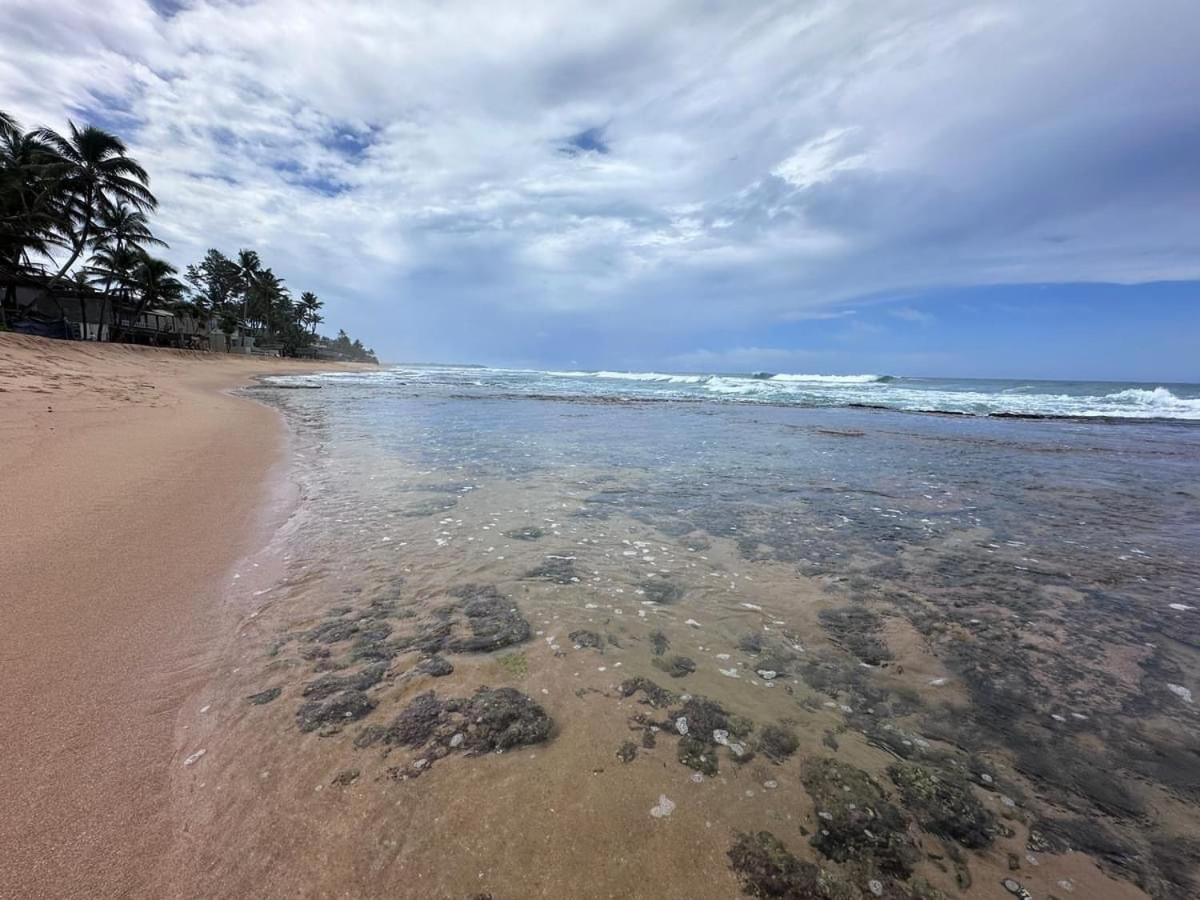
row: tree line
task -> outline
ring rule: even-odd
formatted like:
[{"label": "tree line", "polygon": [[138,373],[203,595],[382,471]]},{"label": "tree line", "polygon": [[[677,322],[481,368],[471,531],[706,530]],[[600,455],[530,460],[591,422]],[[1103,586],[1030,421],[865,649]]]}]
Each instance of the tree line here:
[{"label": "tree line", "polygon": [[[373,353],[341,331],[335,340],[317,336],[323,302],[310,290],[295,298],[285,283],[252,249],[240,249],[233,258],[213,249],[183,272],[153,252],[168,245],[153,234],[149,217],[158,207],[146,170],[129,155],[123,140],[98,126],[69,124],[65,135],[45,127],[24,131],[12,116],[0,110],[0,280],[6,287],[0,307],[0,329],[29,315],[40,296],[58,300],[64,294],[100,295],[100,320],[115,309],[134,321],[146,310],[164,308],[211,324],[228,335],[242,328],[289,356],[317,343],[350,358],[376,361]],[[16,302],[18,283],[34,283],[39,290],[24,306]],[[80,300],[80,316],[87,335],[87,306]],[[109,337],[121,339],[119,325]]]}]

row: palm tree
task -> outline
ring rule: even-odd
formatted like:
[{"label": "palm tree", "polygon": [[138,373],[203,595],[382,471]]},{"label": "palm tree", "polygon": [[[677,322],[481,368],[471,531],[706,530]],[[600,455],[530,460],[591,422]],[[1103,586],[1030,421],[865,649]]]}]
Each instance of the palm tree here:
[{"label": "palm tree", "polygon": [[100,285],[104,296],[100,312],[100,322],[103,323],[108,304],[113,297],[127,302],[130,298],[134,283],[134,275],[143,258],[144,251],[135,244],[113,242],[101,245],[90,258],[86,270],[93,285]]},{"label": "palm tree", "polygon": [[50,129],[42,128],[33,134],[54,154],[53,175],[66,200],[63,226],[68,235],[70,255],[45,288],[49,291],[62,279],[93,238],[98,219],[103,211],[127,204],[140,213],[156,208],[157,200],[148,188],[149,176],[137,162],[128,156],[126,146],[120,138],[98,127],[87,125],[81,128],[69,121],[70,134],[65,137]]},{"label": "palm tree", "polygon": [[0,198],[0,269],[12,275],[28,264],[31,255],[45,255],[53,244],[61,244],[63,211],[62,196],[52,175],[55,157],[49,146],[34,132],[23,133],[11,116],[0,114]]},{"label": "palm tree", "polygon": [[244,322],[247,317],[250,297],[255,285],[262,273],[261,260],[255,251],[243,248],[238,251],[237,263],[239,270],[241,283],[240,288],[243,296],[242,311],[242,318]]},{"label": "palm tree", "polygon": [[312,291],[306,291],[301,294],[300,300],[301,322],[312,326],[312,332],[315,336],[316,325],[323,320],[318,311],[323,307],[323,303]]},{"label": "palm tree", "polygon": [[[104,294],[99,315],[102,324],[110,293],[115,285],[120,289],[128,286],[131,275],[141,260],[141,253],[150,245],[166,247],[166,243],[153,235],[144,213],[123,202],[113,206],[105,206],[100,212],[94,241],[95,251],[89,261],[88,269],[94,280],[104,284]],[[83,329],[86,335],[86,316]]]},{"label": "palm tree", "polygon": [[4,297],[0,302],[0,325],[5,322],[4,306],[15,305],[16,275],[29,265],[31,255],[46,255],[52,245],[61,243],[60,221],[61,205],[59,194],[53,189],[53,179],[47,178],[47,169],[52,157],[48,147],[33,133],[23,133],[11,115],[0,112],[0,276],[8,275]]},{"label": "palm tree", "polygon": [[135,319],[147,308],[177,303],[184,297],[184,286],[175,276],[177,272],[176,268],[166,261],[152,256],[142,250],[140,261],[133,274],[133,287],[140,297],[134,311]]}]

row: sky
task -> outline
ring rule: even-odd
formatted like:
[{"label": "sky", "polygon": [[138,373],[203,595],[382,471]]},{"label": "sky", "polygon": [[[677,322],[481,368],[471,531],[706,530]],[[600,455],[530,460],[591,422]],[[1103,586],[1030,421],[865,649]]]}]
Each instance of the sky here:
[{"label": "sky", "polygon": [[906,374],[1200,381],[1200,5],[1191,0],[1094,0],[741,2],[628,0],[532,3],[317,0],[7,0],[0,4],[0,106],[29,126],[88,121],[118,132],[149,171],[160,203],[155,225],[181,268],[211,248],[254,248],[294,291],[313,290],[325,300],[326,330],[342,327],[390,360],[438,360],[539,367]]}]

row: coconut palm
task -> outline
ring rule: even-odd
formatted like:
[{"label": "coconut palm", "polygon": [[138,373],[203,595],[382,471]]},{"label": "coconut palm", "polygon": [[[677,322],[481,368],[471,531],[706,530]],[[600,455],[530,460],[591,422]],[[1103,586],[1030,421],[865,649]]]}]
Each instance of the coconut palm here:
[{"label": "coconut palm", "polygon": [[140,213],[156,208],[157,200],[148,188],[149,176],[139,164],[127,155],[126,145],[119,137],[95,126],[86,125],[81,128],[69,121],[69,136],[64,136],[44,127],[33,134],[53,153],[52,174],[65,199],[63,228],[67,233],[70,252],[66,261],[47,285],[48,290],[63,278],[95,236],[99,219],[104,212],[125,203]]},{"label": "coconut palm", "polygon": [[[102,324],[109,299],[114,287],[121,294],[128,288],[132,274],[142,259],[141,252],[151,245],[166,247],[166,243],[153,235],[144,213],[123,202],[113,206],[105,206],[99,213],[93,245],[96,249],[89,261],[87,272],[93,283],[102,284],[104,293],[100,311],[100,321]],[[86,335],[86,318],[83,329]]]},{"label": "coconut palm", "polygon": [[300,297],[301,322],[312,326],[312,331],[315,335],[316,324],[324,319],[319,314],[319,310],[323,307],[323,303],[312,291],[304,291]]},{"label": "coconut palm", "polygon": [[62,243],[63,198],[52,172],[57,162],[51,148],[34,132],[24,133],[10,116],[4,116],[0,129],[0,267],[11,274],[28,264],[31,255],[45,255],[53,245]]},{"label": "coconut palm", "polygon": [[155,308],[175,304],[184,298],[184,285],[175,276],[177,272],[176,268],[166,261],[152,256],[143,251],[139,251],[140,259],[132,274],[131,286],[138,299],[133,312],[134,319],[148,308]]}]

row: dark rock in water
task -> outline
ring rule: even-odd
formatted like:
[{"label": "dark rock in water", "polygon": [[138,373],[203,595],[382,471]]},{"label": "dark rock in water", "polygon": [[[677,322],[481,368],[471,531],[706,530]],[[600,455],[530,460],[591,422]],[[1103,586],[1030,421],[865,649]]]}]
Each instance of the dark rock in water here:
[{"label": "dark rock in water", "polygon": [[664,633],[660,630],[656,629],[650,633],[649,637],[655,656],[661,656],[670,646],[670,642]]},{"label": "dark rock in water", "polygon": [[819,615],[820,621],[833,640],[868,665],[877,666],[891,659],[892,655],[886,644],[877,634],[883,625],[878,614],[864,606],[851,606],[837,609],[823,610]]},{"label": "dark rock in water", "polygon": [[325,621],[304,634],[304,639],[309,642],[315,642],[327,644],[348,640],[359,632],[360,626],[354,622],[341,620]]},{"label": "dark rock in water", "polygon": [[350,658],[351,662],[387,662],[393,659],[404,650],[403,642],[399,643],[390,641],[367,641],[361,640],[356,642],[351,651]]},{"label": "dark rock in water", "polygon": [[388,668],[386,663],[378,663],[366,667],[358,672],[350,675],[325,674],[304,686],[302,696],[317,700],[330,696],[342,690],[350,689],[365,691],[377,684],[382,680]]},{"label": "dark rock in water", "polygon": [[360,775],[359,769],[355,768],[350,768],[338,772],[330,783],[335,786],[348,786],[358,779]]},{"label": "dark rock in water", "polygon": [[744,652],[754,654],[758,654],[762,652],[763,648],[763,637],[761,634],[752,632],[742,636],[738,642],[738,648]]},{"label": "dark rock in water", "polygon": [[881,872],[903,878],[908,876],[918,855],[908,833],[909,818],[889,801],[883,788],[865,771],[833,759],[822,758],[807,761],[801,779],[814,804],[820,827],[811,840],[812,845],[825,856],[841,863],[849,859],[871,860]]},{"label": "dark rock in water", "polygon": [[422,673],[435,677],[443,677],[452,674],[454,670],[454,665],[441,656],[434,655],[422,661],[417,665],[416,670]]},{"label": "dark rock in water", "polygon": [[309,661],[328,658],[331,654],[329,647],[321,645],[315,645],[300,648],[299,654],[302,659]]},{"label": "dark rock in water", "polygon": [[718,703],[702,696],[693,696],[683,703],[679,710],[671,713],[672,719],[686,718],[688,734],[701,739],[708,743],[715,743],[714,732],[721,730],[735,737],[745,737],[753,727],[747,720],[731,715]]},{"label": "dark rock in water", "polygon": [[624,741],[617,751],[616,755],[618,759],[625,763],[633,762],[637,755],[637,745],[630,741]]},{"label": "dark rock in water", "polygon": [[677,755],[679,762],[686,766],[711,777],[716,775],[720,771],[716,753],[716,745],[689,734],[681,737],[677,749]]},{"label": "dark rock in water", "polygon": [[527,572],[524,577],[528,579],[541,579],[564,585],[578,582],[579,578],[576,572],[573,557],[555,555],[546,557],[542,564]]},{"label": "dark rock in water", "polygon": [[920,766],[891,765],[886,772],[897,786],[904,803],[924,829],[940,837],[953,839],[969,849],[982,849],[991,845],[997,823],[991,812],[984,808],[966,781],[957,777]]},{"label": "dark rock in water", "polygon": [[651,662],[657,668],[667,673],[670,677],[679,678],[695,672],[696,668],[695,662],[687,657],[676,655],[668,659],[654,658]]},{"label": "dark rock in water", "polygon": [[675,603],[682,599],[685,593],[682,587],[674,583],[660,579],[647,579],[641,583],[640,587],[644,593],[646,599],[657,603],[666,605]]},{"label": "dark rock in water", "polygon": [[[537,702],[513,688],[492,689],[485,686],[477,689],[471,697],[442,701],[432,691],[419,695],[403,710],[380,737],[385,743],[418,749],[431,744],[436,750],[426,755],[426,762],[417,768],[423,769],[436,759],[457,748],[474,755],[542,742],[548,738],[553,722]],[[378,738],[363,738],[366,746]]]},{"label": "dark rock in water", "polygon": [[773,761],[779,763],[791,756],[799,748],[799,740],[793,731],[780,725],[771,724],[764,727],[761,731],[758,743],[758,750]]},{"label": "dark rock in water", "polygon": [[643,693],[650,706],[657,708],[666,708],[676,701],[677,695],[648,679],[640,676],[623,681],[619,688],[622,697],[629,697],[639,692]]},{"label": "dark rock in water", "polygon": [[297,712],[298,724],[302,732],[310,732],[324,725],[338,726],[347,722],[359,719],[371,712],[375,707],[375,702],[361,690],[347,689],[326,699],[315,699],[303,704]]},{"label": "dark rock in water", "polygon": [[598,633],[588,630],[582,629],[571,632],[568,636],[571,641],[579,648],[602,648],[604,642]]},{"label": "dark rock in water", "polygon": [[730,863],[745,892],[754,898],[783,898],[787,900],[825,900],[830,896],[822,888],[820,881],[821,873],[817,865],[796,858],[771,832],[761,831],[757,833],[739,833],[728,853]]},{"label": "dark rock in water", "polygon": [[528,640],[531,633],[530,625],[513,604],[491,587],[471,587],[461,589],[455,593],[463,600],[462,611],[472,632],[471,636],[451,637],[446,643],[446,648],[452,652],[478,652],[498,649]]},{"label": "dark rock in water", "polygon": [[393,721],[384,737],[385,741],[390,744],[416,748],[424,745],[429,741],[438,725],[442,722],[445,711],[443,702],[437,698],[434,692],[430,691],[416,697]]},{"label": "dark rock in water", "polygon": [[643,730],[642,735],[641,744],[644,749],[654,749],[656,746],[656,738],[655,731],[651,728],[648,727]]},{"label": "dark rock in water", "polygon": [[271,702],[276,699],[281,695],[282,691],[281,687],[273,687],[248,696],[247,699],[251,704],[258,705],[263,705]]},{"label": "dark rock in water", "polygon": [[485,686],[478,688],[473,696],[466,700],[452,700],[447,703],[447,711],[460,712],[473,727],[468,731],[463,746],[467,751],[479,753],[544,742],[549,737],[553,722],[541,706],[526,695],[513,688],[491,689]]},{"label": "dark rock in water", "polygon": [[389,730],[387,726],[376,724],[370,724],[364,726],[356,735],[353,741],[353,746],[357,749],[362,749],[371,746],[384,740]]},{"label": "dark rock in water", "polygon": [[384,641],[391,633],[393,629],[391,625],[385,622],[360,622],[358,638],[365,643],[376,643]]},{"label": "dark rock in water", "polygon": [[347,606],[339,606],[328,609],[326,613],[327,617],[334,618],[343,616],[353,611],[353,607]]},{"label": "dark rock in water", "polygon": [[546,533],[541,529],[534,526],[528,526],[526,527],[512,530],[504,533],[505,536],[512,539],[526,541],[536,541],[543,537]]}]

